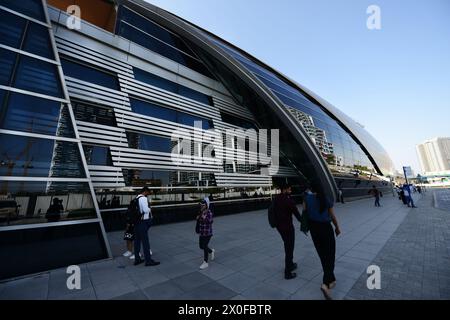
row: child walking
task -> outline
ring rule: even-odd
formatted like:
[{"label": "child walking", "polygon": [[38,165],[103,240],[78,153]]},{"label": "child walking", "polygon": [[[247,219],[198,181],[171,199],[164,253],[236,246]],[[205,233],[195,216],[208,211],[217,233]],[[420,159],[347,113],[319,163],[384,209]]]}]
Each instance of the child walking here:
[{"label": "child walking", "polygon": [[122,255],[131,259],[134,259],[133,250],[133,244],[135,236],[134,231],[134,225],[131,221],[130,217],[126,216],[126,227],[123,240],[124,239],[126,241],[126,245],[127,251]]},{"label": "child walking", "polygon": [[208,259],[214,260],[215,256],[215,250],[208,247],[209,243],[212,236],[212,228],[213,218],[212,213],[209,208],[206,200],[202,200],[200,203],[200,213],[197,217],[199,228],[198,232],[199,234],[199,247],[203,250],[204,254],[204,260],[200,267],[201,270],[208,268],[209,264],[208,263]]}]

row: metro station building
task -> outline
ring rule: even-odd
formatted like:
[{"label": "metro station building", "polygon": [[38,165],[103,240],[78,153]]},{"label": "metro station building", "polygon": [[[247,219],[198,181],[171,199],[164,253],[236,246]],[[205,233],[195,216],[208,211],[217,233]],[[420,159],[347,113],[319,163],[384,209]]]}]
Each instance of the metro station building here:
[{"label": "metro station building", "polygon": [[[0,259],[2,263],[0,279],[4,279],[84,262],[112,257],[106,232],[113,229],[131,199],[143,185],[154,189],[151,200],[157,222],[162,223],[192,219],[199,198],[211,195],[220,214],[265,207],[279,183],[289,180],[298,196],[311,181],[318,181],[329,196],[336,199],[339,189],[347,199],[367,196],[368,191],[373,185],[390,191],[389,177],[394,173],[393,164],[383,147],[358,123],[313,92],[228,42],[166,11],[140,0],[117,1],[95,0],[0,0]],[[174,161],[173,151],[184,137],[190,137],[192,162]],[[78,5],[81,21],[72,16],[76,11]],[[223,154],[232,154],[232,161],[225,161]],[[277,158],[274,163],[275,145]]]}]

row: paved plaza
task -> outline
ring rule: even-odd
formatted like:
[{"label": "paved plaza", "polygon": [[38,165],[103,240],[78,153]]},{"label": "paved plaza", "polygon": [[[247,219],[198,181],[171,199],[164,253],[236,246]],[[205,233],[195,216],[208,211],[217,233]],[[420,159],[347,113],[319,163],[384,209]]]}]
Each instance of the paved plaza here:
[{"label": "paved plaza", "polygon": [[[80,265],[82,271],[81,290],[69,291],[66,285],[67,276],[64,269],[55,270],[38,275],[0,284],[0,299],[196,299],[324,299],[319,289],[322,279],[322,269],[310,237],[298,232],[296,240],[295,259],[299,266],[296,279],[284,280],[283,273],[284,253],[281,239],[276,230],[269,227],[266,210],[257,211],[214,218],[214,233],[210,246],[216,249],[216,258],[207,270],[199,271],[203,253],[198,247],[198,238],[194,232],[195,222],[187,222],[158,226],[150,228],[150,239],[154,258],[162,262],[158,267],[133,266],[132,261],[121,256],[125,247],[121,232],[110,233],[109,237],[115,259]],[[333,292],[333,299],[450,299],[450,211],[435,209],[433,192],[429,191],[426,195],[416,197],[417,210],[408,208],[392,195],[385,195],[382,199],[382,208],[374,208],[373,199],[367,199],[336,205],[336,213],[341,225],[342,233],[337,240],[336,272],[337,285]],[[381,267],[381,290],[368,290],[366,284],[368,266],[374,264]]]}]

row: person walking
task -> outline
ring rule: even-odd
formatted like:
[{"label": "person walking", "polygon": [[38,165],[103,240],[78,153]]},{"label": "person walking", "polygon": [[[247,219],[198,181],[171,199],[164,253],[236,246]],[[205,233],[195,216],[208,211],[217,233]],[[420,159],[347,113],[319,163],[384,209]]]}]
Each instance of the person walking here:
[{"label": "person walking", "polygon": [[274,206],[276,221],[276,228],[283,240],[285,252],[285,279],[289,280],[296,277],[296,273],[292,272],[297,268],[297,264],[293,262],[293,257],[295,242],[295,231],[294,229],[292,215],[296,217],[299,222],[301,221],[301,216],[294,201],[291,199],[290,195],[292,192],[292,187],[288,184],[283,184],[281,187],[281,193],[276,196],[274,200]]},{"label": "person walking", "polygon": [[368,194],[372,194],[374,196],[375,200],[375,207],[381,207],[380,202],[380,192],[376,187],[374,184],[371,190],[369,190]]},{"label": "person walking", "polygon": [[405,195],[406,201],[408,203],[406,203],[408,207],[417,208],[414,203],[414,199],[413,201],[411,186],[407,184],[404,184],[403,186],[403,190]]},{"label": "person walking", "polygon": [[[334,274],[335,260],[336,244],[335,235],[338,236],[341,232],[340,228],[333,209],[333,203],[327,198],[318,184],[312,186],[313,193],[307,196],[304,202],[304,209],[308,217],[308,223],[314,245],[320,259],[323,271],[323,280],[320,288],[326,300],[331,300],[330,290],[334,288],[336,284],[336,279]],[[335,228],[333,232],[332,222]]]},{"label": "person walking", "polygon": [[200,212],[197,218],[198,224],[199,242],[199,246],[201,250],[203,250],[204,255],[203,262],[200,266],[200,269],[203,270],[209,267],[208,263],[209,259],[214,260],[215,256],[215,250],[208,247],[213,234],[212,231],[213,218],[211,210],[209,209],[208,202],[204,198],[200,203]]},{"label": "person walking", "polygon": [[346,202],[344,202],[343,191],[340,189],[338,189],[338,197],[339,201],[343,204]]},{"label": "person walking", "polygon": [[133,219],[129,212],[127,210],[126,219],[126,226],[123,239],[126,243],[127,252],[126,250],[123,254],[123,256],[129,258],[133,257],[134,259],[133,248],[133,243],[135,239],[135,233],[134,231],[135,227]]},{"label": "person walking", "polygon": [[134,252],[135,260],[134,265],[138,265],[144,262],[139,255],[142,243],[145,261],[145,266],[155,266],[160,264],[160,262],[153,260],[152,257],[148,235],[148,231],[151,225],[152,219],[151,209],[150,209],[148,200],[147,196],[151,193],[149,187],[144,187],[141,192],[136,198],[138,200],[140,217],[135,223],[135,227]]}]

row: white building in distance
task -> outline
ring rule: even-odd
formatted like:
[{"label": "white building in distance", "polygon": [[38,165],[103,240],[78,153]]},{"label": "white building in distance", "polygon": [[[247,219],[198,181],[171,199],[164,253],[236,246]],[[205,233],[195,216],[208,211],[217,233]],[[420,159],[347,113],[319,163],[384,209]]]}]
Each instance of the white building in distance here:
[{"label": "white building in distance", "polygon": [[416,146],[418,156],[422,171],[426,174],[438,172],[446,171],[450,170],[450,137],[438,137],[433,139],[428,140],[423,143]]}]

